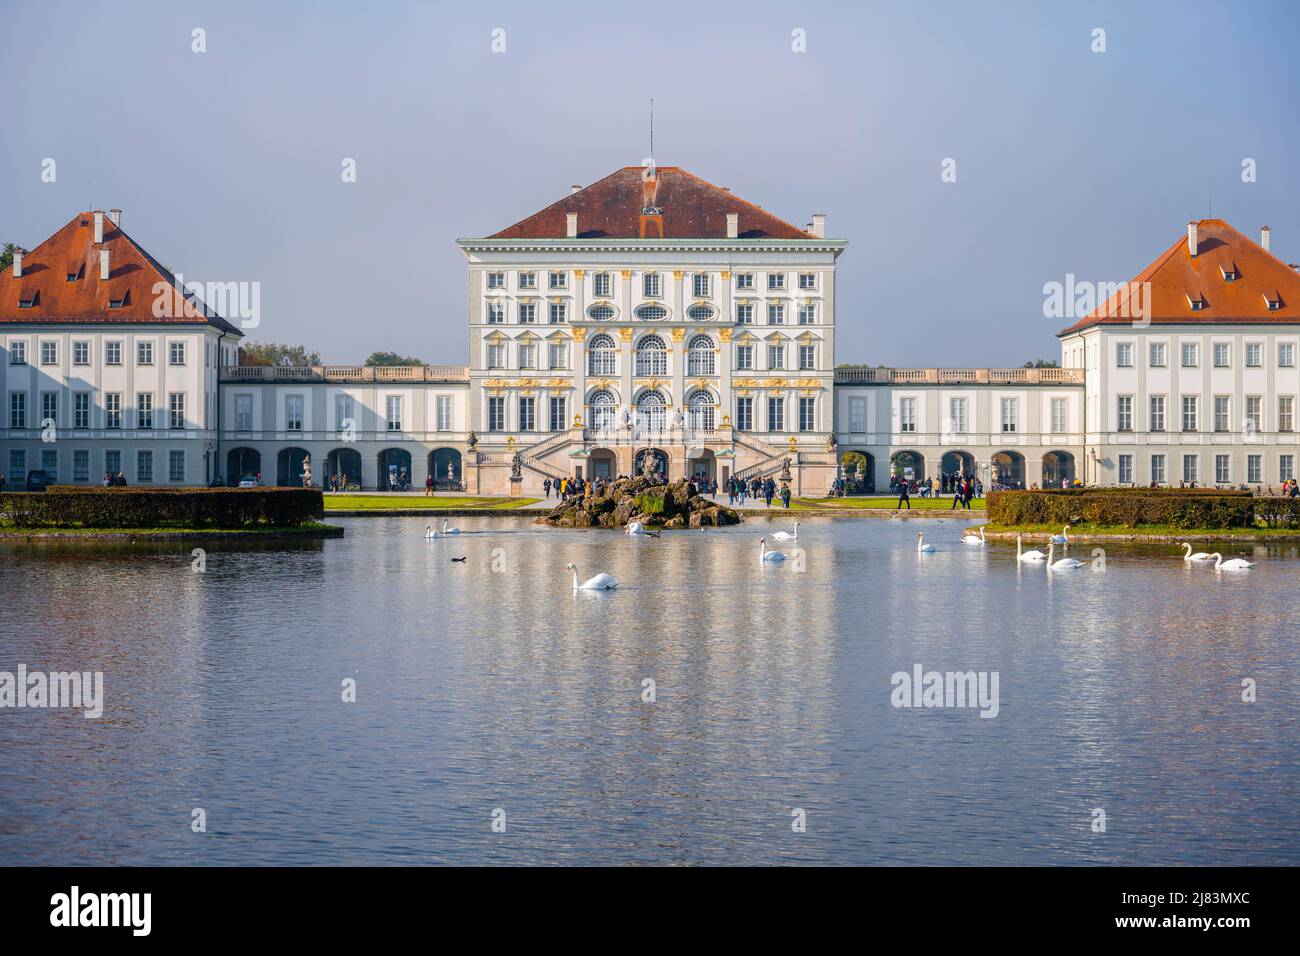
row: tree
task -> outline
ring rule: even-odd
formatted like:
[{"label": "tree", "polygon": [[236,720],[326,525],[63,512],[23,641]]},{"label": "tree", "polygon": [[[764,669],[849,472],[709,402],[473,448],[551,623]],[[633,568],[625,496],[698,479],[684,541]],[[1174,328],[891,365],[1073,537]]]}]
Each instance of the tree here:
[{"label": "tree", "polygon": [[240,346],[240,365],[247,366],[306,367],[322,364],[320,353],[314,351],[308,352],[304,346],[272,343],[259,343],[250,341]]},{"label": "tree", "polygon": [[1024,363],[1024,368],[1059,368],[1057,360],[1045,359],[1038,359]]},{"label": "tree", "polygon": [[425,364],[421,359],[415,357],[403,356],[391,351],[375,351],[363,362],[364,366],[421,366]]},{"label": "tree", "polygon": [[6,242],[0,255],[0,271],[6,270],[10,268],[12,264],[15,252],[21,252],[25,255],[28,250],[24,249],[16,244],[11,242]]}]

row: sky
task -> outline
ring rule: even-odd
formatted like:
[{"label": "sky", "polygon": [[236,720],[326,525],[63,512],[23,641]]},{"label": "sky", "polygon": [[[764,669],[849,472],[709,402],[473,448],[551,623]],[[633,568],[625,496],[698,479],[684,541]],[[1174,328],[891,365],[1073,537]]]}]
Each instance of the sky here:
[{"label": "sky", "polygon": [[[0,56],[8,82],[0,149],[0,239],[32,248],[83,209],[121,207],[125,231],[186,280],[260,282],[261,318],[250,339],[304,344],[330,363],[359,363],[374,350],[393,350],[435,364],[464,364],[468,350],[466,265],[454,239],[488,235],[649,153],[648,102],[655,99],[655,161],[683,167],[799,225],[824,211],[828,235],[850,241],[838,265],[837,362],[914,366],[1007,366],[1059,355],[1054,334],[1069,322],[1044,316],[1045,283],[1126,281],[1211,210],[1253,237],[1268,223],[1275,254],[1300,261],[1300,2],[993,3],[631,2],[131,2],[0,1]],[[343,182],[344,160],[356,160],[356,182]],[[194,30],[204,30],[205,52],[194,52]],[[55,181],[42,181],[47,159],[55,160]]]}]

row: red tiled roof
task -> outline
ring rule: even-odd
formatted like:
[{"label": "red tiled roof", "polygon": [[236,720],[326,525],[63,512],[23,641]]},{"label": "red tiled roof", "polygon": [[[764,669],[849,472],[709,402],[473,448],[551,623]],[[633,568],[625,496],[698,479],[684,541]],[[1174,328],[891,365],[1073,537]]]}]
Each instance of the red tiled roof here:
[{"label": "red tiled roof", "polygon": [[[726,239],[728,213],[738,213],[739,238],[810,239],[815,237],[755,205],[678,167],[662,166],[656,169],[657,184],[653,202],[662,212],[664,238]],[[643,187],[643,167],[629,165],[591,185],[556,202],[489,238],[498,239],[566,238],[568,213],[577,213],[578,238],[641,238],[641,217],[646,197]]]},{"label": "red tiled roof", "polygon": [[[1078,322],[1058,334],[1064,335],[1098,325],[1130,325],[1148,303],[1151,324],[1178,324],[1209,325],[1219,323],[1293,324],[1300,322],[1300,273],[1221,219],[1203,219],[1197,223],[1197,256],[1191,256],[1186,232],[1125,287]],[[1193,312],[1189,299],[1203,301],[1203,307]],[[1141,288],[1143,283],[1150,283],[1149,304]],[[1269,310],[1268,301],[1279,301],[1276,310]],[[1225,278],[1225,271],[1237,274],[1231,282]]]},{"label": "red tiled roof", "polygon": [[[0,323],[40,323],[209,324],[224,331],[241,334],[236,327],[198,303],[189,306],[175,286],[175,277],[105,215],[103,225],[103,243],[94,244],[94,212],[81,212],[23,257],[21,278],[14,278],[12,266],[0,272]],[[159,308],[163,318],[155,317],[155,283],[167,283],[170,309]],[[109,250],[109,280],[100,279],[100,250]],[[35,293],[38,299],[32,308],[19,308],[20,300],[28,300]],[[110,302],[126,300],[119,308],[112,308]],[[69,282],[68,275],[79,276]]]}]

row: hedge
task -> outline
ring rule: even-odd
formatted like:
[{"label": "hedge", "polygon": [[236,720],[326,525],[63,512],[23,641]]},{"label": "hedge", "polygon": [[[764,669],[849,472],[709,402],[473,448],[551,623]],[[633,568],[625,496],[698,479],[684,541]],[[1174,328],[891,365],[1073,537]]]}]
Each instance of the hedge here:
[{"label": "hedge", "polygon": [[1033,525],[1160,526],[1188,529],[1214,529],[1255,527],[1257,499],[1248,492],[1212,489],[1168,489],[1084,488],[1055,490],[990,492],[987,501],[987,514],[991,524],[1014,527]]},{"label": "hedge", "polygon": [[232,489],[54,486],[44,493],[0,493],[0,528],[26,529],[33,528],[142,529],[201,528],[234,530],[261,526],[281,528],[296,527],[323,519],[323,495],[319,489]]},{"label": "hedge", "polygon": [[1300,497],[1261,497],[1256,499],[1256,517],[1269,528],[1290,529],[1300,528]]}]

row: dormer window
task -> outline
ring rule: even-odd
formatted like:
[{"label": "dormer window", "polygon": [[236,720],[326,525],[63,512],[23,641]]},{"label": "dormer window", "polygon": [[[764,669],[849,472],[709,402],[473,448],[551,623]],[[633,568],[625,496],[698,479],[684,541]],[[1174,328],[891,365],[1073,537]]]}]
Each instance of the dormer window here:
[{"label": "dormer window", "polygon": [[1221,266],[1221,271],[1224,281],[1229,282],[1235,281],[1240,276],[1234,266]]},{"label": "dormer window", "polygon": [[66,276],[66,281],[73,282],[78,280],[84,277],[84,263],[75,269],[70,266]]},{"label": "dormer window", "polygon": [[110,298],[109,309],[120,309],[130,304],[130,290],[124,290],[119,298]]},{"label": "dormer window", "polygon": [[1265,294],[1263,295],[1268,311],[1277,311],[1280,307],[1281,303],[1280,296],[1271,299]]},{"label": "dormer window", "polygon": [[33,291],[20,293],[19,306],[20,309],[30,309],[36,307],[39,303],[39,290],[31,290]]},{"label": "dormer window", "polygon": [[1197,293],[1194,298],[1193,293],[1188,293],[1187,297],[1191,310],[1195,312],[1203,310],[1205,306],[1205,300]]}]

